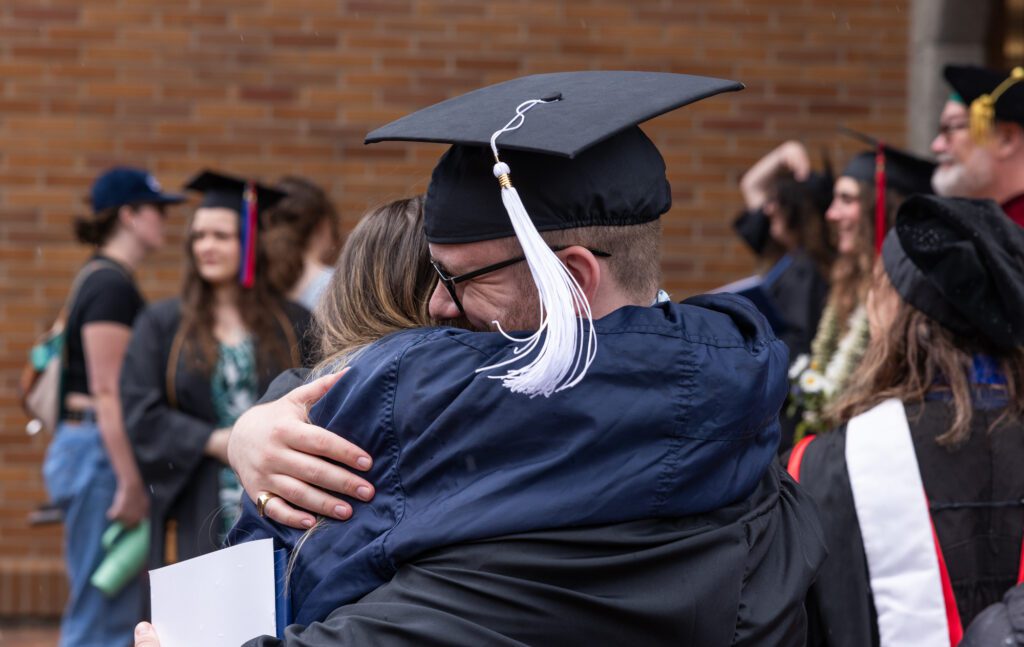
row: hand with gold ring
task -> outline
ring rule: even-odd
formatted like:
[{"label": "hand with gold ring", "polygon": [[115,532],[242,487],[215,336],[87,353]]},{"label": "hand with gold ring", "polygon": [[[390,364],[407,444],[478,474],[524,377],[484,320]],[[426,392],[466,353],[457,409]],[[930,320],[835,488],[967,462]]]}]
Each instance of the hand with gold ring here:
[{"label": "hand with gold ring", "polygon": [[265,509],[268,502],[273,499],[278,497],[278,495],[270,492],[263,492],[256,498],[256,510],[259,517],[265,517]]},{"label": "hand with gold ring", "polygon": [[276,401],[252,407],[237,420],[228,439],[228,457],[246,493],[254,501],[264,492],[275,492],[279,499],[265,510],[265,516],[278,523],[300,529],[313,527],[317,515],[342,520],[348,519],[353,513],[352,503],[344,497],[359,501],[370,501],[374,495],[373,485],[356,473],[370,470],[372,459],[366,452],[335,433],[309,423],[308,411],[343,375],[344,371],[299,386]]}]

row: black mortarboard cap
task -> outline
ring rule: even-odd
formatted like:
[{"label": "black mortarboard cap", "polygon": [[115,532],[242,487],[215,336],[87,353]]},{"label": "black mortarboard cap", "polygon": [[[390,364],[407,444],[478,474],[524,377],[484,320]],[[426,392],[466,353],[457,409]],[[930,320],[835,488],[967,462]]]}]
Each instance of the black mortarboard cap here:
[{"label": "black mortarboard cap", "polygon": [[[968,107],[984,95],[993,95],[999,86],[1010,80],[1015,72],[1004,72],[977,66],[947,65],[944,69],[944,77],[953,89]],[[991,106],[994,110],[992,115],[995,119],[1014,122],[1024,125],[1024,83],[1016,82],[1008,85]]]},{"label": "black mortarboard cap", "polygon": [[514,358],[477,369],[483,372],[506,367],[507,373],[495,377],[513,392],[546,397],[580,383],[594,358],[597,346],[590,303],[575,278],[545,242],[540,232],[584,227],[633,225],[655,220],[670,207],[671,199],[662,156],[636,124],[719,92],[742,89],[741,83],[679,74],[617,71],[613,72],[572,72],[529,76],[483,88],[418,111],[368,134],[366,143],[390,140],[452,143],[434,170],[424,206],[425,235],[431,243],[465,243],[516,236],[539,296],[539,329],[530,337],[519,339]]},{"label": "black mortarboard cap", "polygon": [[534,113],[524,127],[501,136],[500,147],[504,150],[519,150],[571,158],[618,133],[667,112],[722,92],[740,90],[744,86],[738,82],[708,77],[669,73],[626,71],[579,71],[526,76],[476,90],[418,111],[375,130],[366,136],[366,144],[387,141],[419,141],[484,147],[489,145],[491,135],[509,119],[518,104],[531,99],[561,99],[556,103],[546,106],[542,114]]},{"label": "black mortarboard cap", "polygon": [[[232,209],[241,214],[243,210],[244,194],[248,181],[244,179],[222,173],[209,170],[203,170],[186,184],[184,189],[191,190],[204,194],[200,207],[220,207]],[[272,206],[285,197],[285,193],[258,183],[252,183],[256,192],[258,208],[261,212]]]},{"label": "black mortarboard cap", "polygon": [[812,171],[803,183],[817,212],[823,216],[832,202],[835,181],[835,177],[830,159],[826,153],[822,153],[823,167],[821,171]]},{"label": "black mortarboard cap", "polygon": [[453,144],[434,170],[425,206],[425,223],[428,240],[437,243],[464,243],[515,235],[491,172],[494,160],[489,147],[491,136],[515,115],[516,106],[531,99],[558,100],[533,107],[521,128],[503,133],[497,141],[502,160],[511,167],[513,180],[538,231],[601,225],[633,225],[656,219],[672,205],[662,155],[636,125],[664,113],[718,93],[743,89],[739,82],[706,77],[668,73],[617,71],[582,71],[527,76],[477,90],[423,109],[375,130],[367,136],[366,143],[396,140],[447,143]]},{"label": "black mortarboard cap", "polygon": [[[937,164],[887,144],[881,144],[885,158],[885,176],[886,186],[905,196],[919,193],[932,194],[931,179]],[[869,136],[847,129],[841,129],[844,133],[870,145],[875,149],[857,154],[849,161],[840,175],[851,177],[871,185],[875,184],[877,148],[881,142]]]},{"label": "black mortarboard cap", "polygon": [[734,230],[756,256],[760,256],[764,252],[770,237],[770,220],[761,207],[754,209],[745,209],[734,219],[732,226]]},{"label": "black mortarboard cap", "polygon": [[[238,213],[240,218],[239,235],[242,247],[242,261],[239,272],[239,283],[246,288],[252,288],[255,282],[257,238],[259,226],[259,215],[285,197],[285,193],[257,183],[218,172],[208,170],[204,170],[186,184],[184,188],[202,193],[203,197],[200,207],[215,208],[228,208]],[[255,196],[256,206],[254,210],[247,209],[247,203]],[[249,187],[253,189],[254,195],[247,195]]]},{"label": "black mortarboard cap", "polygon": [[913,196],[901,205],[894,228],[889,232],[882,249],[883,263],[893,286],[905,301],[958,335],[969,338],[983,337],[989,345],[1005,351],[1024,346],[1024,230],[1010,220],[994,201],[958,198],[941,198],[934,196]]}]

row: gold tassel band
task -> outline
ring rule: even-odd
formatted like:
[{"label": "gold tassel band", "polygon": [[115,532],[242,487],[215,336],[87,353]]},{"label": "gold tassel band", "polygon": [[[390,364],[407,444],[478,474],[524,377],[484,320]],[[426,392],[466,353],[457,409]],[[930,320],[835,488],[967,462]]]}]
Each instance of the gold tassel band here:
[{"label": "gold tassel band", "polygon": [[1024,67],[1015,67],[1009,77],[997,86],[993,92],[981,95],[970,104],[970,134],[975,143],[980,144],[986,143],[991,135],[995,116],[995,107],[998,100],[1008,89],[1024,80]]},{"label": "gold tassel band", "polygon": [[497,177],[500,186],[505,189],[509,189],[513,187],[508,173],[503,173]]}]

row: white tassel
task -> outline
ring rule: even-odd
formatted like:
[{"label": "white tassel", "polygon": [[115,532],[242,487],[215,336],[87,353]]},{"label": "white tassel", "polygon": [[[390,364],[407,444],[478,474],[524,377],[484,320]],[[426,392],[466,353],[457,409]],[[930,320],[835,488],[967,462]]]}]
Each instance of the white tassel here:
[{"label": "white tassel", "polygon": [[[500,322],[494,322],[501,334],[520,345],[514,351],[514,356],[508,360],[480,368],[477,372],[492,370],[518,363],[527,362],[493,378],[502,380],[503,386],[517,393],[548,396],[559,391],[573,387],[583,379],[596,354],[597,340],[590,306],[585,294],[574,277],[543,239],[532,222],[517,192],[508,178],[511,169],[500,160],[493,169],[502,187],[502,200],[522,249],[539,295],[540,323],[536,332],[524,338],[513,337],[502,329]],[[520,105],[516,116],[505,128],[492,136],[491,144],[497,160],[496,138],[503,132],[517,128],[522,124],[524,112],[535,105],[546,101],[534,100]]]}]

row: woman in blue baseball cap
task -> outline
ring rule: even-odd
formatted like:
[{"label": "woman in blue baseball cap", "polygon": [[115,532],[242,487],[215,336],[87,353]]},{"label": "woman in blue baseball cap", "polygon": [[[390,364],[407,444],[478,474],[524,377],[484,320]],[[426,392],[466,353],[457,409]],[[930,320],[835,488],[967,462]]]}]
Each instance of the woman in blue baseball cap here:
[{"label": "woman in blue baseball cap", "polygon": [[150,253],[161,247],[167,206],[184,201],[183,196],[164,193],[153,176],[141,169],[118,167],[102,173],[93,184],[90,198],[92,214],[75,219],[74,229],[77,240],[96,249],[74,279],[66,307],[64,380],[59,423],[43,464],[44,477],[51,501],[63,511],[65,531],[65,560],[70,583],[69,599],[62,618],[60,646],[127,644],[141,610],[139,582],[136,578],[111,598],[90,583],[90,577],[104,557],[101,537],[113,521],[132,528],[146,518],[149,503],[124,430],[119,385],[120,368],[131,334],[132,322],[145,304],[134,277],[135,270]]}]

